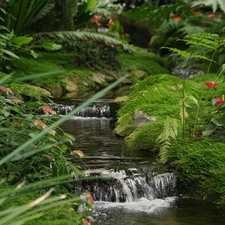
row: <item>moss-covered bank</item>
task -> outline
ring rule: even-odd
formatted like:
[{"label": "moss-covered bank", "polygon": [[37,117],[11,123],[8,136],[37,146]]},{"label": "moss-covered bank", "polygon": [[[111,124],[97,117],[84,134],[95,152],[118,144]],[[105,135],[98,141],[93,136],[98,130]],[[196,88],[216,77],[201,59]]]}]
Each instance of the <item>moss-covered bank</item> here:
[{"label": "moss-covered bank", "polygon": [[53,97],[71,97],[84,96],[90,92],[95,92],[105,87],[122,76],[126,74],[131,76],[121,84],[121,87],[128,86],[127,88],[123,88],[119,93],[119,95],[123,95],[132,84],[154,74],[158,74],[168,72],[168,70],[164,68],[164,61],[155,54],[142,51],[137,51],[132,54],[126,53],[120,53],[118,56],[118,64],[117,68],[111,69],[107,69],[103,67],[99,69],[94,68],[87,65],[80,64],[75,53],[69,52],[71,53],[57,52],[51,53],[45,52],[39,53],[39,57],[35,59],[31,56],[27,56],[21,55],[19,60],[14,60],[14,69],[16,74],[12,75],[16,78],[33,74],[57,71],[61,71],[60,73],[43,77],[39,79],[33,80],[29,83],[48,89],[52,93]]},{"label": "moss-covered bank", "polygon": [[[196,195],[193,197],[200,197],[204,199],[212,199],[224,205],[225,203],[224,174],[225,176],[224,157],[225,142],[224,140],[225,126],[224,103],[220,104],[215,103],[218,98],[222,96],[225,86],[222,78],[218,79],[215,74],[207,74],[199,75],[190,80],[183,81],[178,78],[168,74],[162,74],[149,77],[133,87],[131,92],[118,112],[118,121],[115,130],[117,134],[124,137],[127,146],[135,151],[141,150],[148,151],[153,151],[159,155],[159,160],[166,163],[171,170],[177,172],[178,177],[182,184],[189,188],[194,187]],[[210,88],[205,85],[205,81],[218,81],[216,88]],[[142,118],[138,117],[138,121],[136,116],[142,114]]]}]

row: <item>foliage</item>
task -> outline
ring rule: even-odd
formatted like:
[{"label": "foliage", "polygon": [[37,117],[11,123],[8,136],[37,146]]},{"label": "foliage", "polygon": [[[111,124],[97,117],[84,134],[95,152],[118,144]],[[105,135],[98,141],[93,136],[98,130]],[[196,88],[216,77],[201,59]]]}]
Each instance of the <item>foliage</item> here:
[{"label": "foliage", "polygon": [[214,140],[210,138],[205,138],[204,140],[192,142],[188,139],[178,139],[172,143],[170,150],[167,156],[172,165],[176,170],[179,181],[184,185],[188,185],[191,189],[191,183],[194,187],[197,183],[198,187],[197,192],[195,194],[197,198],[201,197],[205,199],[209,198],[213,198],[218,202],[218,198],[220,204],[224,205],[225,201],[224,178],[225,169],[224,166],[224,159],[225,155],[223,150],[224,148],[224,142]]},{"label": "foliage", "polygon": [[169,148],[171,144],[171,139],[176,140],[176,138],[178,134],[177,120],[173,118],[169,117],[167,117],[164,123],[164,125],[162,133],[158,136],[157,141],[159,143],[160,147],[160,151],[159,155],[161,162],[165,163],[167,161],[167,157],[165,157],[165,155]]},{"label": "foliage", "polygon": [[151,149],[152,152],[157,153],[158,151],[158,145],[155,141],[163,128],[163,123],[159,118],[158,120],[146,123],[138,129],[134,130],[134,131],[127,135],[126,134],[125,140],[126,146],[133,151]]},{"label": "foliage", "polygon": [[[0,38],[0,61],[1,65],[0,67],[0,71],[2,71],[6,69],[8,69],[7,63],[12,57],[14,58],[18,58],[18,57],[13,51],[9,51],[8,48],[8,43],[10,40],[9,34],[9,30],[3,25],[0,25],[0,29],[1,33]],[[0,12],[5,15],[6,13],[4,9],[0,7]],[[0,21],[4,20],[3,19],[0,15]]]},{"label": "foliage", "polygon": [[71,46],[69,45],[66,50],[69,52],[73,52],[72,62],[75,66],[80,67],[82,67],[96,70],[100,71],[109,70],[117,70],[121,68],[121,64],[118,59],[119,51],[117,48],[110,48],[107,46],[97,42],[93,41],[86,41],[88,42],[81,41],[77,41]]},{"label": "foliage", "polygon": [[92,40],[98,42],[99,42],[107,46],[114,47],[118,46],[123,48],[125,50],[129,50],[130,48],[128,45],[120,41],[102,34],[100,34],[92,32],[88,32],[82,31],[84,32],[70,31],[63,31],[59,32],[51,32],[41,33],[35,34],[39,37],[43,35],[43,36],[47,36],[51,37],[58,38],[63,41],[73,44],[80,40],[84,41],[88,41]]},{"label": "foliage", "polygon": [[156,54],[149,52],[145,52],[140,50],[138,51],[139,50],[135,51],[131,54],[125,54],[121,53],[119,56],[122,66],[128,74],[136,73],[134,72],[140,70],[145,72],[147,76],[159,74],[168,73],[168,69],[166,68],[165,61],[161,58],[156,55]]},{"label": "foliage", "polygon": [[[98,93],[64,117],[47,127],[48,119],[41,116],[42,120],[35,115],[35,111],[41,108],[45,114],[56,114],[53,110],[46,105],[42,107],[41,101],[35,102],[30,102],[26,103],[16,97],[13,91],[9,87],[1,86],[1,122],[0,126],[1,132],[1,136],[0,140],[2,157],[0,161],[1,171],[1,177],[5,179],[8,183],[13,184],[17,183],[25,179],[29,182],[34,184],[23,187],[24,183],[22,183],[17,186],[20,190],[8,190],[0,194],[1,202],[1,206],[6,200],[10,200],[10,196],[21,191],[24,195],[29,190],[33,191],[40,188],[52,186],[56,184],[65,183],[62,179],[62,175],[70,175],[66,177],[67,185],[73,179],[68,179],[73,171],[75,177],[81,174],[77,167],[68,161],[65,153],[72,155],[80,154],[80,151],[69,151],[67,143],[73,144],[74,138],[66,134],[61,129],[59,133],[57,127],[71,116],[75,114],[84,107],[87,106],[113,88],[125,78],[122,78],[117,81]],[[29,220],[34,219],[42,215],[38,212],[63,204],[60,202],[55,202],[61,199],[65,199],[67,195],[62,195],[58,197],[53,197],[43,202],[51,193],[54,189],[51,189],[39,198],[23,205],[12,207],[9,209],[2,209],[0,217],[0,224],[22,224]],[[77,201],[77,198],[63,201],[65,204]],[[38,89],[45,96],[50,96],[46,90]],[[79,205],[84,203],[79,200],[75,205],[76,212]],[[90,193],[84,199],[88,199],[93,203]],[[40,203],[40,208],[37,208],[32,211],[29,210],[34,207]],[[86,208],[90,209],[90,204],[88,203]],[[82,217],[76,215],[81,219],[76,220],[81,222]],[[0,82],[6,82],[7,77]],[[41,121],[46,120],[46,124]]]},{"label": "foliage", "polygon": [[192,7],[199,6],[199,5],[203,5],[212,7],[214,13],[217,9],[218,4],[219,6],[223,12],[225,12],[225,8],[223,0],[198,0],[192,3]]},{"label": "foliage", "polygon": [[7,28],[11,31],[13,30],[16,36],[18,36],[22,34],[27,26],[29,26],[36,21],[41,18],[45,16],[54,6],[54,0],[43,0],[33,1],[27,0],[19,1],[15,0],[11,0],[9,1],[3,1],[3,4],[7,10],[8,11],[9,9],[9,14],[7,14],[7,16],[4,20],[9,22],[7,23],[8,27]]}]

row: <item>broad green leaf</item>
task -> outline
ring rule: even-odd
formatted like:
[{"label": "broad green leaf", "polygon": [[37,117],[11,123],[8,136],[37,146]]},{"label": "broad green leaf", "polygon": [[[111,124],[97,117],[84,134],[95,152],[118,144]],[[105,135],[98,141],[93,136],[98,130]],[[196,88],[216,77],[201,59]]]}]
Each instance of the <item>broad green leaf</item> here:
[{"label": "broad green leaf", "polygon": [[224,119],[217,119],[213,118],[212,117],[211,122],[218,126],[224,126],[225,124],[225,123]]},{"label": "broad green leaf", "polygon": [[48,42],[46,41],[42,43],[41,47],[45,49],[46,50],[55,51],[56,50],[60,50],[62,47],[62,45],[54,43],[55,42]]},{"label": "broad green leaf", "polygon": [[12,41],[12,43],[19,47],[20,47],[26,44],[29,44],[33,39],[32,37],[22,36],[14,36],[11,41]]},{"label": "broad green leaf", "polygon": [[202,131],[202,135],[205,136],[209,136],[216,130],[214,129],[212,130],[208,130]]}]

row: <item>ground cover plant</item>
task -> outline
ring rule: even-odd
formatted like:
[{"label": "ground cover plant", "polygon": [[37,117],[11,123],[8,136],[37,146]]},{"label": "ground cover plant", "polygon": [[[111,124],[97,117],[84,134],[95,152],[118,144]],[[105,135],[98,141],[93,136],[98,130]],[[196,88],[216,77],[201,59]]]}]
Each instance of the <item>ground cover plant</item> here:
[{"label": "ground cover plant", "polygon": [[[220,178],[224,172],[222,164],[223,152],[225,145],[223,137],[225,132],[224,95],[224,64],[218,70],[218,74],[209,74],[210,68],[213,64],[217,63],[214,59],[217,50],[224,47],[224,40],[215,34],[203,33],[189,36],[184,39],[190,46],[189,51],[184,51],[173,48],[170,50],[177,53],[184,58],[188,58],[187,62],[191,62],[191,59],[208,60],[208,73],[187,78],[181,79],[171,75],[165,74],[149,77],[135,86],[120,110],[118,112],[119,118],[117,126],[115,130],[118,134],[125,136],[125,140],[128,146],[136,150],[150,150],[157,153],[160,161],[169,165],[169,167],[176,171],[180,180],[185,181],[186,185],[198,187],[200,197],[207,199],[213,196],[219,203],[224,204],[224,198],[223,179]],[[156,119],[138,127],[135,123],[135,116],[137,111],[141,111]],[[211,49],[211,54],[203,55],[203,49]]]}]

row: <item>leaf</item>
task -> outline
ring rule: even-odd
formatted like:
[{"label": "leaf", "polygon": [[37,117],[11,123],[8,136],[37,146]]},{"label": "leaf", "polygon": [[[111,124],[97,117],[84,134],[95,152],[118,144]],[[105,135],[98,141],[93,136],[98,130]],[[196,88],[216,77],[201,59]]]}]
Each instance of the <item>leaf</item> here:
[{"label": "leaf", "polygon": [[11,113],[5,110],[1,109],[0,108],[0,112],[6,117],[9,117],[7,116],[11,115]]},{"label": "leaf", "polygon": [[202,135],[205,136],[209,136],[216,130],[214,129],[212,130],[208,130],[202,131]]},{"label": "leaf", "polygon": [[22,36],[14,36],[11,41],[13,41],[11,42],[17,46],[17,47],[21,47],[22,45],[29,44],[33,39],[32,37]]},{"label": "leaf", "polygon": [[217,5],[219,5],[223,12],[225,12],[225,0],[199,0],[195,2],[194,2],[190,5],[192,5],[192,7],[203,5],[202,4],[206,6],[211,6],[213,10],[214,13],[217,9]]},{"label": "leaf", "polygon": [[116,39],[105,35],[91,32],[87,32],[81,31],[83,32],[73,31],[62,31],[58,32],[51,32],[39,33],[35,35],[40,36],[46,35],[51,37],[55,37],[61,39],[65,41],[69,41],[72,44],[78,40],[88,41],[91,40],[97,41],[103,44],[111,47],[120,46],[124,48],[124,50],[131,50],[131,47]]},{"label": "leaf", "polygon": [[216,125],[219,126],[224,126],[225,124],[225,123],[224,119],[218,119],[212,118],[210,121]]},{"label": "leaf", "polygon": [[1,51],[10,56],[14,58],[20,59],[19,58],[19,57],[12,52],[5,49],[0,49],[0,51]]},{"label": "leaf", "polygon": [[58,50],[62,48],[62,45],[54,43],[55,42],[48,42],[46,41],[42,43],[41,47],[45,49],[46,50],[48,50],[53,51]]}]

